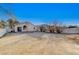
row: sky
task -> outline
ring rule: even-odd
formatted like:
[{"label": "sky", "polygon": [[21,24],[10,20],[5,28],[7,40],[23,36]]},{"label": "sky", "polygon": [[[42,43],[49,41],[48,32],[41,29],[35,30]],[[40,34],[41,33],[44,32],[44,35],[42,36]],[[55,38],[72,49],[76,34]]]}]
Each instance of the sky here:
[{"label": "sky", "polygon": [[[29,21],[35,24],[50,23],[54,21],[55,20],[62,22],[63,24],[67,24],[72,25],[70,24],[77,25],[79,24],[79,4],[77,3],[19,3],[7,4],[5,3],[0,5],[3,6],[5,8],[11,9],[14,15],[16,15],[18,21],[19,19],[20,22]],[[0,13],[2,16],[2,10]],[[4,12],[6,13],[5,10]],[[4,16],[3,18],[5,18]]]}]

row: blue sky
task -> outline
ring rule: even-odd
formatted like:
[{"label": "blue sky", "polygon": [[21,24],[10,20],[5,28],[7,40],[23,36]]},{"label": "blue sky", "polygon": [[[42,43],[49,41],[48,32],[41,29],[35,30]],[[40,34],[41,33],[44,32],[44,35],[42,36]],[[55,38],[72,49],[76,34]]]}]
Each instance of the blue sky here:
[{"label": "blue sky", "polygon": [[14,4],[16,3],[12,4],[4,4],[6,3],[2,4],[2,6],[4,6],[6,8],[11,8],[14,13],[19,21],[23,22],[24,21],[29,21],[34,23],[34,24],[49,23],[54,21],[52,20],[57,20],[63,23],[64,24],[79,24],[79,4],[77,3],[73,4],[75,3],[70,4],[72,3],[18,3]]}]

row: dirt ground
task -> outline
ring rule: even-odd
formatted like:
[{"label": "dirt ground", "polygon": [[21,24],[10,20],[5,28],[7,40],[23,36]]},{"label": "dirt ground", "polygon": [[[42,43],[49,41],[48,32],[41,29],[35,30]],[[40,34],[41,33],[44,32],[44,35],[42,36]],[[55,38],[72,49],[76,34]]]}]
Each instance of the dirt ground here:
[{"label": "dirt ground", "polygon": [[[5,55],[68,55],[79,54],[79,44],[78,43],[79,35],[69,35],[65,34],[67,35],[62,34],[58,34],[46,33],[35,32],[33,33],[9,33],[5,36],[1,38],[0,39],[0,54]],[[76,38],[78,39],[73,39]]]}]

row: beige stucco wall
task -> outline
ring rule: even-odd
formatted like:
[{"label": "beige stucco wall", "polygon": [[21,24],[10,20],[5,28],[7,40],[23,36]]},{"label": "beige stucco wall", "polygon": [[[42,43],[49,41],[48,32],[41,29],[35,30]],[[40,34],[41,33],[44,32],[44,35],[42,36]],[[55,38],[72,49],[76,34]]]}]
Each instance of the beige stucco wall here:
[{"label": "beige stucco wall", "polygon": [[[17,28],[20,27],[21,27],[21,31],[23,32],[28,31],[35,31],[34,27],[36,26],[29,24],[18,24],[20,25],[16,25],[14,28],[16,33],[17,32],[18,32]],[[28,27],[25,29],[23,29],[23,25],[24,26]]]}]

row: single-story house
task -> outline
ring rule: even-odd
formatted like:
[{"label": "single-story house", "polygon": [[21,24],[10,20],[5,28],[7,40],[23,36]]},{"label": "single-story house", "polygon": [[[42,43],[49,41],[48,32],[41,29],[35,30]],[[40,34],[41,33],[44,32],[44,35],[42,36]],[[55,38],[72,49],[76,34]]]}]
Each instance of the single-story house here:
[{"label": "single-story house", "polygon": [[33,24],[29,22],[24,22],[26,23],[20,23],[13,25],[15,26],[8,31],[11,32],[25,32],[32,31],[36,31],[36,28],[34,24],[33,26]]},{"label": "single-story house", "polygon": [[73,34],[74,33],[79,33],[79,28],[67,28],[63,29],[62,33],[69,33]]}]

